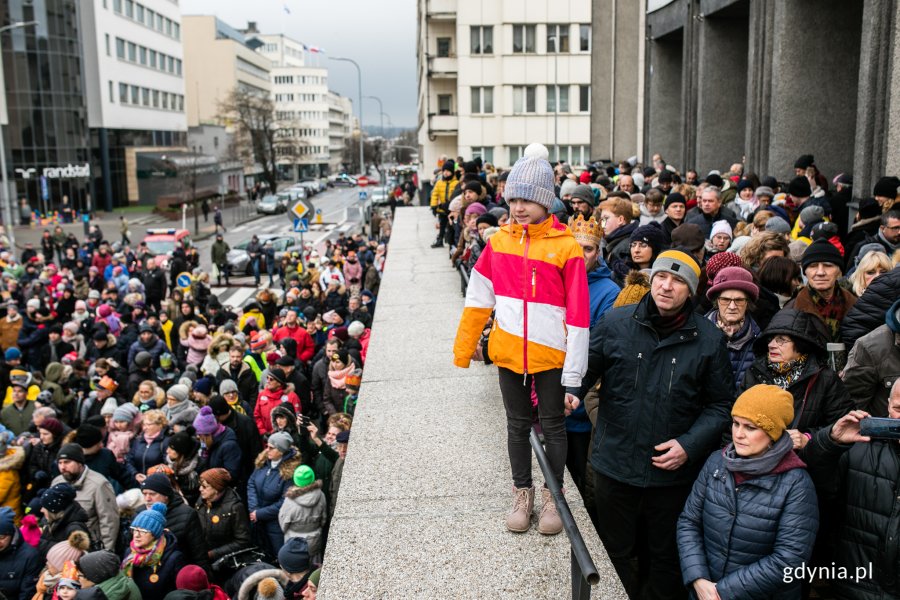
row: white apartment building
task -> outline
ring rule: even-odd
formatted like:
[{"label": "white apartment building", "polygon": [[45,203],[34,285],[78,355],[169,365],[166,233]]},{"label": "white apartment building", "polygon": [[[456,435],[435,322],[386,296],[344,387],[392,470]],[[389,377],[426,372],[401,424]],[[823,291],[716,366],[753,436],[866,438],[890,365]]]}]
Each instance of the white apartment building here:
[{"label": "white apartment building", "polygon": [[582,165],[590,159],[591,0],[528,0],[493,2],[474,0],[418,0],[417,16],[418,98],[418,136],[421,180],[431,180],[442,156],[472,158],[476,156],[499,167],[510,167],[531,142],[541,142],[549,148],[551,160],[565,160],[574,165]]},{"label": "white apartment building", "polygon": [[184,148],[186,140],[185,88],[181,34],[181,15],[178,3],[172,0],[105,0],[79,3],[79,17],[81,33],[86,103],[93,158],[100,168],[94,169],[96,205],[109,209],[139,201],[136,168],[136,153],[147,149]]},{"label": "white apartment building", "polygon": [[328,96],[329,118],[329,149],[330,153],[329,166],[331,174],[340,173],[343,169],[344,150],[352,139],[353,131],[352,101],[348,98],[342,96],[330,90]]},{"label": "white apartment building", "polygon": [[307,65],[303,44],[283,35],[257,34],[250,41],[257,51],[272,62],[271,81],[277,121],[282,136],[293,141],[279,148],[280,157],[278,163],[285,174],[293,178],[318,177],[331,173],[331,133],[328,73],[326,68]]}]

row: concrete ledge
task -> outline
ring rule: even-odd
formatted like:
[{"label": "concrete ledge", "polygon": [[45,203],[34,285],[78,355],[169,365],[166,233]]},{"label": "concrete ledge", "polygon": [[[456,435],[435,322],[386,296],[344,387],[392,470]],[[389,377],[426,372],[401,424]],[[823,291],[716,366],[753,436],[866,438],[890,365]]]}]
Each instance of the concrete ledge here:
[{"label": "concrete ledge", "polygon": [[[432,217],[428,208],[409,208],[397,212],[356,416],[318,593],[325,600],[349,598],[523,598],[570,598],[570,548],[565,534],[544,538],[534,528],[524,536],[507,532],[503,521],[511,502],[511,482],[506,447],[506,423],[495,369],[475,363],[467,370],[452,366],[452,344],[463,305],[457,272],[451,268],[446,251],[428,248],[435,236]],[[593,598],[623,599],[627,598],[583,507],[582,499],[566,474],[567,499],[601,575],[601,584],[593,589]],[[536,486],[543,481],[536,461],[533,466]]]}]

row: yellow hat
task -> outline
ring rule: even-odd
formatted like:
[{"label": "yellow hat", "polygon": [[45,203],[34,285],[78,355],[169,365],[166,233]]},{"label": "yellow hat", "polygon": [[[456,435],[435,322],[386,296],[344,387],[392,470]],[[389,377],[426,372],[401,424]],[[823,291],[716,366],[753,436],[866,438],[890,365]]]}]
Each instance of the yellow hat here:
[{"label": "yellow hat", "polygon": [[626,277],[625,285],[618,295],[613,305],[614,308],[628,305],[637,304],[650,290],[650,285],[648,277],[643,273],[639,271],[630,271]]},{"label": "yellow hat", "polygon": [[794,417],[793,396],[788,392],[775,385],[758,384],[750,388],[738,397],[733,406],[731,414],[735,416],[745,418],[764,431],[774,441],[779,440],[785,429],[789,427]]}]

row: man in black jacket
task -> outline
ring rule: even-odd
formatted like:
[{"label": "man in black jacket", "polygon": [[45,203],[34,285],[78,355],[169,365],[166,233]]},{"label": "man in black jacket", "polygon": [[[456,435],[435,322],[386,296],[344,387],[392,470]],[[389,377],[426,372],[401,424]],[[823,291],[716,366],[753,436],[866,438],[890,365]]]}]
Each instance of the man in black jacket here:
[{"label": "man in black jacket", "polygon": [[262,450],[262,445],[260,436],[252,417],[237,412],[230,407],[228,403],[222,396],[216,395],[210,401],[210,406],[218,422],[234,431],[239,445],[242,450],[242,464],[240,481],[236,483],[235,488],[241,495],[243,499],[246,495],[246,486],[240,483],[246,482],[255,468],[254,461]]},{"label": "man in black jacket", "polygon": [[180,494],[176,494],[167,476],[161,473],[155,473],[148,477],[140,484],[147,510],[156,502],[161,502],[167,505],[166,522],[166,528],[177,538],[178,548],[183,554],[187,563],[197,565],[209,572],[211,566],[209,560],[206,538],[201,533],[201,527],[199,517],[195,509],[186,504]]},{"label": "man in black jacket", "polygon": [[600,380],[602,384],[590,460],[594,473],[594,492],[601,538],[630,598],[685,598],[675,534],[677,520],[697,474],[727,426],[733,397],[731,365],[724,337],[714,324],[693,312],[690,300],[699,283],[700,267],[684,252],[670,250],[662,253],[652,265],[651,290],[639,304],[609,310],[591,330],[587,372],[580,389],[568,389],[567,402],[571,407],[574,394],[581,399]]},{"label": "man in black jacket", "polygon": [[147,305],[151,307],[156,311],[159,311],[161,301],[166,297],[167,283],[165,274],[160,267],[156,259],[151,258],[148,262],[150,267],[144,278],[144,282]]}]

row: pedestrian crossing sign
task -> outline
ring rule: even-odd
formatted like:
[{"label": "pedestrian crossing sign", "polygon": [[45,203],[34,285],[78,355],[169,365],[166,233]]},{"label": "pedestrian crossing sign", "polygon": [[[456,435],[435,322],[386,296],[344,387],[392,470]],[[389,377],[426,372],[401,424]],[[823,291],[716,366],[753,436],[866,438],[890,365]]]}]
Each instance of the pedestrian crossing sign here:
[{"label": "pedestrian crossing sign", "polygon": [[293,223],[293,231],[299,233],[304,233],[309,231],[309,224],[308,219],[304,218],[295,219]]}]

